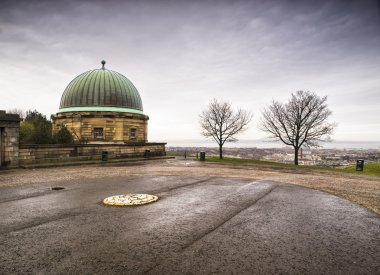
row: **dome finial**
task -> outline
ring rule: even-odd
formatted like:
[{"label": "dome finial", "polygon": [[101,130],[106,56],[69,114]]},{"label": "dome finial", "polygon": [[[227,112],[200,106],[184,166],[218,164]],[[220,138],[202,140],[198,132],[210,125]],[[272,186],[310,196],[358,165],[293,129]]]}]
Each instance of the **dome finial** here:
[{"label": "dome finial", "polygon": [[104,60],[101,61],[102,67],[103,71],[105,68],[106,61]]}]

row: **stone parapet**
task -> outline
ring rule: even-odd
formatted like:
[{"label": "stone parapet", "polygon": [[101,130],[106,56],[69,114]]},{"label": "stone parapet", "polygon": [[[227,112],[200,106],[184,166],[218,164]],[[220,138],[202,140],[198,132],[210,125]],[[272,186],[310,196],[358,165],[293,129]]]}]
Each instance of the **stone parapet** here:
[{"label": "stone parapet", "polygon": [[164,156],[166,155],[165,148],[166,143],[136,143],[132,144],[89,144],[67,145],[20,145],[19,160],[20,165],[25,164],[31,164],[51,162],[57,162],[55,163],[72,161],[95,160],[101,160],[102,152],[106,151],[109,159],[136,157]]}]

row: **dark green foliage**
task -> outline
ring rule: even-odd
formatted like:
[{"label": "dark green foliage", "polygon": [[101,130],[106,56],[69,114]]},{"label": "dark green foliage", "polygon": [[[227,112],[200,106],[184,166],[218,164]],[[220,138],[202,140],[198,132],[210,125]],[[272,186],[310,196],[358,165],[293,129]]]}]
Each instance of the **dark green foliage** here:
[{"label": "dark green foliage", "polygon": [[45,115],[42,114],[35,110],[33,111],[30,110],[26,112],[26,116],[24,120],[20,125],[20,144],[49,144],[53,142],[52,133],[52,126],[51,122],[47,119]]},{"label": "dark green foliage", "polygon": [[32,111],[33,110],[28,110],[26,113],[26,115],[24,121],[26,122],[30,122],[34,124],[50,124],[51,126],[51,122],[46,118],[46,116],[40,113],[36,110]]},{"label": "dark green foliage", "polygon": [[21,121],[20,126],[19,138],[21,144],[30,144],[34,143],[33,140],[33,136],[34,128],[33,124],[23,121]]},{"label": "dark green foliage", "polygon": [[70,132],[67,128],[68,127],[63,126],[62,127],[53,137],[54,142],[60,144],[69,144],[73,143],[73,138]]},{"label": "dark green foliage", "polygon": [[36,144],[48,144],[52,143],[52,129],[50,121],[49,123],[41,123],[36,125],[35,128],[33,135],[35,143]]}]

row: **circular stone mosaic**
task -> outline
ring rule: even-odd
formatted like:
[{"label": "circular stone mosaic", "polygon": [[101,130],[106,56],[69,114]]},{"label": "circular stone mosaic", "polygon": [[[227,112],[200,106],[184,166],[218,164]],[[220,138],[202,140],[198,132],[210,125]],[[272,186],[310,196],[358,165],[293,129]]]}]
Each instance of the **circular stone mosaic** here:
[{"label": "circular stone mosaic", "polygon": [[105,198],[102,202],[106,205],[115,206],[128,206],[141,205],[150,203],[154,202],[158,200],[158,197],[154,195],[144,194],[126,194],[122,195],[117,195]]}]

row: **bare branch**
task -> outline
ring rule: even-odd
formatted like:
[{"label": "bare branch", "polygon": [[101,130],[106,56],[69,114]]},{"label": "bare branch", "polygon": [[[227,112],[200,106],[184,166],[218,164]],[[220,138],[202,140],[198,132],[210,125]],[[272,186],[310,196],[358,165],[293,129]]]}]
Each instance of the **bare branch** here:
[{"label": "bare branch", "polygon": [[23,109],[17,108],[11,108],[13,109],[9,109],[8,108],[7,113],[12,114],[18,114],[22,120],[23,119],[24,119],[26,115],[26,113]]},{"label": "bare branch", "polygon": [[295,153],[295,164],[298,164],[298,151],[304,143],[310,146],[317,146],[324,136],[328,136],[332,134],[336,125],[327,122],[328,117],[333,113],[326,106],[327,96],[320,97],[316,94],[311,92],[297,91],[296,93],[292,94],[290,100],[285,104],[274,101],[272,103],[268,108],[263,111],[260,128],[264,131],[270,134],[270,137],[281,141],[287,145],[293,146]]},{"label": "bare branch", "polygon": [[226,141],[236,141],[235,135],[244,131],[252,118],[251,114],[245,110],[239,109],[235,112],[233,111],[230,103],[220,101],[213,99],[209,104],[208,108],[202,111],[199,117],[200,119],[200,124],[203,130],[202,133],[205,137],[212,138],[216,141],[219,146],[220,150],[220,158],[222,158],[222,147]]}]

